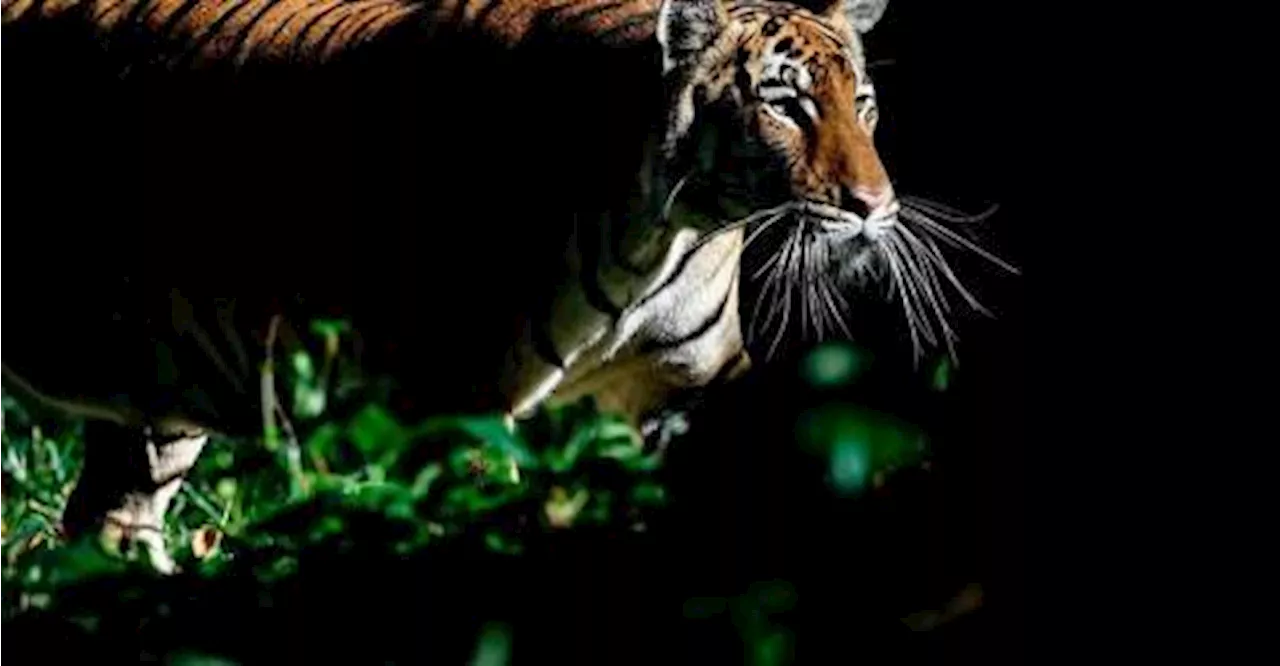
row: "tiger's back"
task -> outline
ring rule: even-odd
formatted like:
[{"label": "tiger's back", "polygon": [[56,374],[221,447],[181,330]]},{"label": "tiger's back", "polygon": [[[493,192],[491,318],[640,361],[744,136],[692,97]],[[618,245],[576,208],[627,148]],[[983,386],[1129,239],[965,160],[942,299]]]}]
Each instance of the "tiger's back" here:
[{"label": "tiger's back", "polygon": [[[648,29],[654,3],[576,3],[568,14],[545,2],[442,3],[434,6],[378,0],[245,2],[126,2],[5,2],[5,85],[11,101],[4,118],[10,169],[6,176],[9,208],[11,245],[58,261],[37,280],[5,280],[7,320],[32,322],[6,331],[6,366],[57,393],[145,406],[176,400],[200,404],[199,413],[227,422],[226,404],[245,404],[233,425],[252,428],[258,410],[251,397],[269,314],[296,302],[296,315],[354,316],[368,345],[363,359],[374,368],[409,368],[439,405],[496,408],[492,381],[522,322],[563,276],[560,260],[574,211],[599,207],[626,187],[659,95],[645,70],[653,48],[626,31]],[[169,316],[174,292],[192,308],[199,333],[180,331]],[[194,386],[214,396],[173,397],[178,386]],[[565,38],[570,19],[585,38]]]}]

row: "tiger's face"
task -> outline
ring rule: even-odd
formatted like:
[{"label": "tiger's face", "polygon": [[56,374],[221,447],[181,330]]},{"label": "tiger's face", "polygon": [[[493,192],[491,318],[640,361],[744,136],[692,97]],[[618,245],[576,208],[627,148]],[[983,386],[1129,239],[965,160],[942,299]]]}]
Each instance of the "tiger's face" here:
[{"label": "tiger's face", "polygon": [[682,198],[699,208],[697,217],[710,227],[749,217],[761,222],[785,220],[840,256],[841,269],[855,269],[868,261],[876,243],[897,223],[899,204],[873,139],[878,117],[876,93],[868,74],[860,34],[870,29],[883,12],[887,0],[834,0],[827,8],[813,11],[773,0],[665,0],[659,15],[658,34],[674,96],[667,127],[668,152],[688,159],[697,175]]}]

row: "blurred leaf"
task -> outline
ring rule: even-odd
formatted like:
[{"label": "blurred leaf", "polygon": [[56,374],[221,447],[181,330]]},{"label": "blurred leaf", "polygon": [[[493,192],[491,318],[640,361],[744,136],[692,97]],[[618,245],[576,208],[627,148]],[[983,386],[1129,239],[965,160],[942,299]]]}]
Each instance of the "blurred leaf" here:
[{"label": "blurred leaf", "polygon": [[517,540],[502,533],[497,531],[490,531],[485,534],[484,540],[486,547],[495,552],[513,555],[521,553],[524,549]]},{"label": "blurred leaf", "polygon": [[298,379],[302,381],[308,381],[314,378],[315,374],[314,364],[310,356],[307,352],[299,350],[295,352],[291,355],[292,368]]},{"label": "blurred leaf", "polygon": [[304,443],[305,449],[325,460],[331,460],[337,457],[338,450],[338,443],[342,435],[342,430],[340,426],[334,423],[323,423],[308,435]]},{"label": "blurred leaf", "polygon": [[235,456],[232,451],[224,449],[217,452],[212,458],[214,464],[219,468],[223,470],[231,469],[235,462]]},{"label": "blurred leaf", "polygon": [[508,626],[498,623],[487,623],[481,630],[478,644],[473,658],[470,666],[505,666],[511,661],[511,631]]},{"label": "blurred leaf", "polygon": [[804,412],[799,422],[799,438],[803,446],[813,454],[825,457],[828,461],[830,481],[839,494],[857,494],[865,488],[877,472],[885,472],[917,463],[923,455],[923,434],[919,428],[875,411],[845,403],[831,403]]},{"label": "blurred leaf", "polygon": [[446,434],[450,432],[462,433],[485,445],[494,447],[513,458],[517,465],[526,468],[537,468],[538,460],[521,437],[509,430],[500,416],[451,416],[430,419],[419,426],[418,433],[424,436]]},{"label": "blurred leaf", "polygon": [[756,637],[751,641],[751,663],[755,666],[781,666],[792,662],[791,653],[793,649],[790,633],[783,630],[773,630]]},{"label": "blurred leaf", "polygon": [[370,460],[380,459],[386,454],[397,454],[408,438],[408,433],[386,409],[376,404],[370,404],[360,411],[352,420],[348,428],[349,437],[354,445]]},{"label": "blurred leaf", "polygon": [[553,486],[550,495],[544,504],[544,514],[550,526],[554,528],[564,528],[571,527],[575,519],[586,504],[590,495],[585,489],[578,489],[571,497],[562,486]]},{"label": "blurred leaf", "polygon": [[643,482],[638,484],[632,489],[631,496],[633,502],[639,505],[661,505],[665,503],[666,497],[665,489],[661,486],[657,484],[649,482]]},{"label": "blurred leaf", "polygon": [[443,467],[438,463],[432,463],[419,471],[415,478],[410,491],[411,495],[416,499],[420,499],[427,496],[435,481],[443,475]]},{"label": "blurred leaf", "polygon": [[833,443],[830,466],[830,476],[837,490],[843,493],[852,493],[862,490],[866,485],[871,474],[871,456],[869,444],[857,439],[849,438],[839,440]]},{"label": "blurred leaf", "polygon": [[524,490],[519,487],[508,488],[492,494],[487,493],[472,485],[462,485],[451,488],[445,495],[446,508],[452,512],[472,515],[488,513],[511,503],[524,496]]},{"label": "blurred leaf", "polygon": [[791,583],[781,580],[774,580],[754,583],[748,591],[748,595],[753,603],[765,614],[781,613],[791,610],[796,606],[797,596],[795,588]]},{"label": "blurred leaf", "polygon": [[806,356],[802,364],[802,373],[811,384],[817,386],[832,386],[851,383],[862,373],[867,363],[864,352],[849,344],[832,342],[820,345]]},{"label": "blurred leaf", "polygon": [[350,323],[344,320],[326,319],[316,319],[311,321],[310,326],[310,331],[315,334],[326,337],[333,336],[339,336],[348,332],[351,330]]},{"label": "blurred leaf", "polygon": [[224,477],[218,481],[215,491],[219,498],[226,502],[231,502],[235,497],[237,490],[237,482],[235,478],[231,477]]},{"label": "blurred leaf", "polygon": [[240,662],[224,657],[216,656],[200,652],[184,651],[169,658],[168,662],[174,666],[237,666]]},{"label": "blurred leaf", "polygon": [[932,380],[932,385],[934,389],[941,392],[947,390],[950,384],[952,370],[950,361],[947,357],[943,357],[937,363],[934,370]]},{"label": "blurred leaf", "polygon": [[323,387],[299,383],[294,390],[293,413],[302,418],[314,418],[323,413],[327,404],[327,396]]},{"label": "blurred leaf", "polygon": [[101,546],[96,537],[86,537],[60,548],[30,551],[25,557],[26,561],[18,566],[25,570],[23,581],[29,589],[44,589],[85,582],[107,576],[119,575],[134,567],[119,557],[113,556]]}]

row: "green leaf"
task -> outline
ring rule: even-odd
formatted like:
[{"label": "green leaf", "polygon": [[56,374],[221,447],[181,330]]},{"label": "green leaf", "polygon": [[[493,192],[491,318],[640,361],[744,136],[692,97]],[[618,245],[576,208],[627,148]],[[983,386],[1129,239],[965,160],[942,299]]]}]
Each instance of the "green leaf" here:
[{"label": "green leaf", "polygon": [[42,550],[32,554],[32,561],[26,569],[24,577],[27,586],[34,589],[44,589],[84,582],[102,577],[119,575],[132,568],[128,562],[105,551],[94,537],[86,537],[64,547],[50,550]]},{"label": "green leaf", "polygon": [[798,436],[804,448],[813,454],[827,458],[830,482],[840,494],[855,494],[864,489],[877,472],[884,472],[914,464],[922,457],[924,437],[920,428],[878,412],[850,404],[832,403],[809,410],[800,419]]},{"label": "green leaf", "polygon": [[348,332],[352,329],[350,323],[344,320],[328,319],[315,319],[310,322],[310,331],[314,334],[325,337],[332,336],[339,336]]},{"label": "green leaf", "polygon": [[942,392],[947,390],[950,384],[951,379],[952,369],[950,361],[947,357],[942,357],[935,366],[932,378],[932,387],[937,391]]},{"label": "green leaf", "polygon": [[215,492],[219,498],[226,502],[230,502],[235,496],[237,489],[237,482],[235,478],[231,477],[225,477],[218,481]]},{"label": "green leaf", "polygon": [[849,438],[836,441],[832,449],[830,468],[830,476],[837,489],[843,493],[852,493],[862,490],[870,478],[872,471],[870,445],[859,439]]},{"label": "green leaf", "polygon": [[511,662],[511,631],[508,626],[498,623],[488,623],[482,628],[477,647],[469,666],[505,666]]},{"label": "green leaf", "polygon": [[592,443],[598,438],[599,428],[594,422],[577,428],[564,446],[559,448],[552,447],[547,450],[548,466],[553,473],[563,473],[573,468],[579,458],[588,447]]},{"label": "green leaf", "polygon": [[169,662],[175,666],[235,666],[240,663],[232,659],[200,652],[188,651],[176,654],[170,658]]},{"label": "green leaf", "polygon": [[291,356],[292,368],[298,379],[302,381],[308,381],[314,378],[315,374],[315,369],[310,355],[305,351],[300,350],[295,352]]},{"label": "green leaf", "polygon": [[865,353],[848,343],[826,343],[813,350],[807,355],[802,364],[802,373],[810,384],[817,386],[835,386],[852,382],[863,372],[868,362]]},{"label": "green leaf", "polygon": [[418,428],[418,434],[424,436],[446,434],[450,432],[462,433],[488,446],[494,447],[514,459],[517,465],[526,468],[537,468],[539,461],[522,437],[510,431],[500,416],[452,416],[429,419]]},{"label": "green leaf", "polygon": [[791,663],[792,644],[791,635],[786,630],[773,630],[755,637],[750,641],[752,645],[751,656],[751,665],[756,666],[781,666]]},{"label": "green leaf", "polygon": [[308,435],[304,443],[305,449],[325,460],[334,459],[338,453],[338,443],[342,433],[341,427],[334,423],[326,423],[321,425]]},{"label": "green leaf", "polygon": [[376,404],[370,404],[360,411],[352,420],[348,427],[348,435],[354,445],[370,460],[379,459],[385,454],[389,453],[393,454],[398,453],[408,439],[409,434],[386,409]]},{"label": "green leaf", "polygon": [[444,496],[447,512],[471,515],[476,515],[488,513],[519,500],[526,494],[522,487],[512,487],[490,494],[474,486],[468,485],[452,487]]},{"label": "green leaf", "polygon": [[484,540],[486,547],[495,552],[514,555],[523,551],[523,548],[519,541],[509,536],[497,531],[490,531],[485,534]]},{"label": "green leaf", "polygon": [[414,480],[410,490],[411,495],[416,499],[421,499],[427,496],[435,482],[443,473],[443,467],[438,463],[431,463],[418,472]]},{"label": "green leaf", "polygon": [[638,484],[632,489],[631,494],[632,501],[639,505],[661,505],[665,504],[666,498],[666,493],[664,488],[657,484],[650,482],[643,482]]}]

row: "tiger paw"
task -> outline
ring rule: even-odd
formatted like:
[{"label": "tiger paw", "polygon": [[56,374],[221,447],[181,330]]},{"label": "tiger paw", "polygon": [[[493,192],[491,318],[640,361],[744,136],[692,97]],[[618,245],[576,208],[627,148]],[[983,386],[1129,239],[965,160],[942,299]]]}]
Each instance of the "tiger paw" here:
[{"label": "tiger paw", "polygon": [[676,438],[688,432],[689,428],[688,416],[685,410],[664,410],[659,413],[646,419],[642,422],[640,430],[647,446],[653,447],[659,450],[663,450]]},{"label": "tiger paw", "polygon": [[178,569],[168,550],[162,530],[154,525],[128,524],[109,518],[104,523],[98,535],[100,545],[108,553],[129,559],[143,555],[156,572],[165,575],[176,573]]}]

